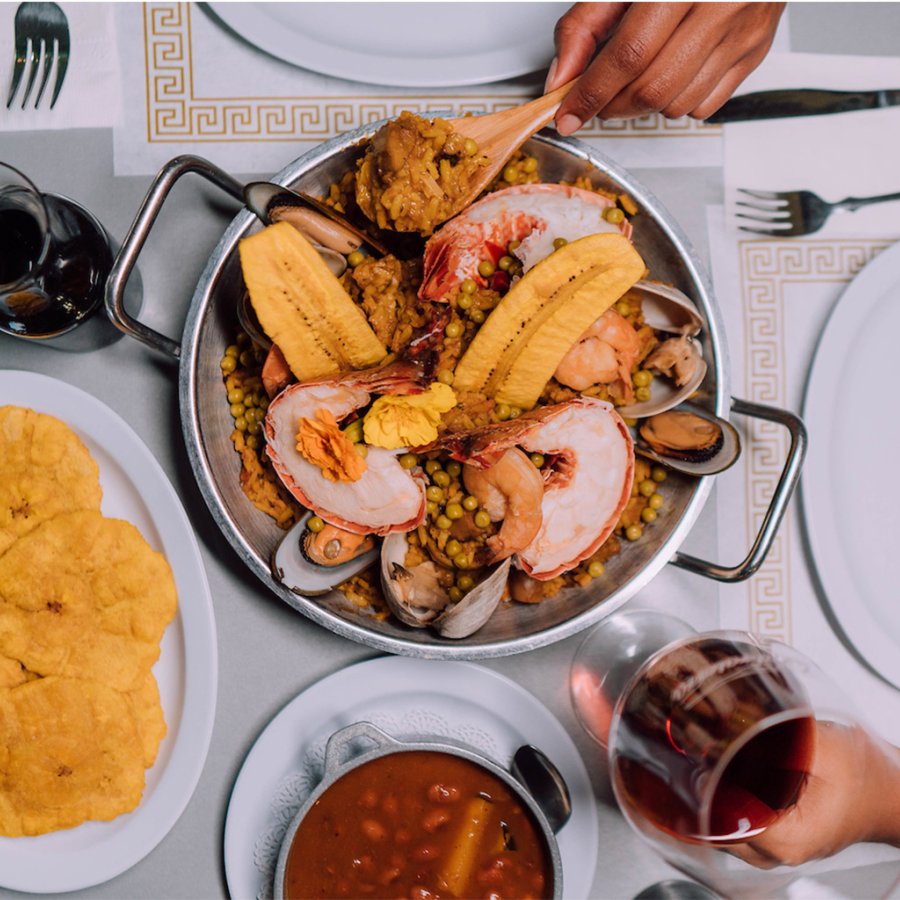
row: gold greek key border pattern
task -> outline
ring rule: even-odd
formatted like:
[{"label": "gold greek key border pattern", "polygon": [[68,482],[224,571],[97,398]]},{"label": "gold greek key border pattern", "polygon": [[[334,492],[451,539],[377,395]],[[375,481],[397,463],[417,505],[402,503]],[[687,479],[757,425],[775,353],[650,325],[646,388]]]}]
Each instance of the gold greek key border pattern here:
[{"label": "gold greek key border pattern", "polygon": [[[792,283],[847,283],[879,252],[889,246],[890,241],[857,239],[825,241],[801,240],[785,243],[781,241],[739,241],[739,259],[745,341],[745,390],[750,400],[785,408],[787,403],[785,379],[779,375],[785,372],[784,319],[785,288]],[[748,583],[748,621],[750,630],[787,642],[792,642],[792,618],[790,601],[792,532],[789,522],[795,514],[790,506],[763,567]],[[747,534],[757,533],[777,483],[789,445],[789,439],[783,427],[765,421],[748,420],[749,453],[746,489]]]},{"label": "gold greek key border pattern", "polygon": [[[166,2],[143,4],[147,110],[147,139],[149,143],[202,142],[305,142],[314,144],[380,119],[396,116],[403,109],[424,113],[452,109],[460,114],[502,111],[529,98],[525,96],[468,96],[460,95],[340,97],[202,97],[195,92],[193,74],[192,11],[190,3]],[[606,122],[591,121],[578,136],[594,138],[707,136],[720,134],[721,128],[690,119],[670,120],[654,115],[638,119]]]}]

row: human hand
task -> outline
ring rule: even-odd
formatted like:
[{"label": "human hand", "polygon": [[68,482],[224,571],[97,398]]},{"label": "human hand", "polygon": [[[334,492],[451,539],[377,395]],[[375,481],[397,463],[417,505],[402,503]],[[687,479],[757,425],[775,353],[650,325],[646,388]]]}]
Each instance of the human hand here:
[{"label": "human hand", "polygon": [[888,745],[857,727],[850,728],[829,723],[818,723],[816,735],[816,752],[806,786],[797,803],[750,842],[727,847],[729,852],[759,868],[771,868],[779,865],[798,866],[808,861],[833,855],[851,844],[862,841],[878,841],[900,846],[900,749]]},{"label": "human hand", "polygon": [[557,23],[554,35],[557,54],[548,74],[546,92],[577,78],[555,117],[557,130],[564,136],[575,132],[595,114],[605,119],[638,117],[657,111],[672,119],[687,115],[703,120],[717,110],[764,58],[771,45],[785,3],[669,3],[644,2],[638,3],[576,3]]}]

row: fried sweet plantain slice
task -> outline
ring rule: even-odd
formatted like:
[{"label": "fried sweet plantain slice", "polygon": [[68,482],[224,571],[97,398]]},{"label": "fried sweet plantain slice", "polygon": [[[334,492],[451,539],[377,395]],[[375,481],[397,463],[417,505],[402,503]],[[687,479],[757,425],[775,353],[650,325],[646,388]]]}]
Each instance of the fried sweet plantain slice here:
[{"label": "fried sweet plantain slice", "polygon": [[172,573],[165,558],[151,548],[133,525],[88,510],[60,515],[44,523],[19,540],[0,557],[0,654],[21,661],[28,670],[47,676],[89,677],[122,691],[138,690],[159,655],[159,642],[176,609],[176,593]]},{"label": "fried sweet plantain slice", "polygon": [[51,416],[16,406],[2,406],[0,410],[0,553],[4,552],[16,539],[25,535],[43,522],[59,514],[82,509],[99,510],[102,496],[98,466],[81,440],[66,424]]},{"label": "fried sweet plantain slice", "polygon": [[0,690],[0,836],[36,835],[76,826],[87,820],[108,820],[136,808],[144,788],[144,757],[140,734],[128,696],[92,680],[52,678],[40,678],[14,688]]}]

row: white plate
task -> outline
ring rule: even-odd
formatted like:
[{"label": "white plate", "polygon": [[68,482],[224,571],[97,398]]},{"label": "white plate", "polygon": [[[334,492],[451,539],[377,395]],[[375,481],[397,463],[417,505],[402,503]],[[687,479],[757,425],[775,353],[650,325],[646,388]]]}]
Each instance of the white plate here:
[{"label": "white plate", "polygon": [[148,855],[176,823],[194,791],[207,755],[214,719],[217,678],[217,652],[213,609],[207,580],[193,530],[166,475],[142,441],[119,416],[91,395],[50,377],[26,371],[0,371],[0,405],[24,406],[56,417],[68,424],[82,439],[100,467],[103,515],[126,519],[135,525],[153,548],[164,553],[172,569],[178,593],[179,609],[163,636],[160,659],[154,668],[168,729],[154,766],[147,771],[144,797],[136,810],[109,822],[88,822],[78,827],[36,837],[0,838],[0,884],[9,889],[40,893],[70,891],[93,886],[117,876]]},{"label": "white plate", "polygon": [[809,448],[801,483],[801,503],[815,570],[835,619],[860,656],[887,680],[900,688],[900,592],[898,588],[898,538],[900,534],[900,480],[896,472],[896,458],[900,445],[897,362],[900,327],[900,243],[880,253],[848,285],[829,316],[813,360],[806,391],[803,416],[809,432]]},{"label": "white plate", "polygon": [[209,3],[211,9],[230,29],[257,48],[290,63],[328,75],[371,84],[407,87],[443,87],[477,84],[510,78],[547,68],[553,56],[553,28],[558,18],[568,9],[568,3],[465,3]]},{"label": "white plate", "polygon": [[463,741],[506,768],[518,746],[529,742],[545,752],[560,770],[571,792],[573,815],[557,836],[563,865],[563,886],[566,897],[589,897],[595,869],[598,843],[598,819],[590,780],[575,745],[559,721],[534,696],[501,674],[471,663],[385,656],[353,665],[323,679],[298,695],[264,729],[246,758],[234,786],[227,813],[224,837],[225,870],[230,896],[243,899],[271,897],[274,868],[283,835],[296,812],[321,778],[325,741],[335,730],[358,721],[369,721],[396,737],[435,736]]}]

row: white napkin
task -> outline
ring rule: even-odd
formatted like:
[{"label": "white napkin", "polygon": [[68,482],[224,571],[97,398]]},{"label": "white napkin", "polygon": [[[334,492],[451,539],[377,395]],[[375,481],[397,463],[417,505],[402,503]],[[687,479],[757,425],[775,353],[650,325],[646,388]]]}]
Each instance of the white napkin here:
[{"label": "white napkin", "polygon": [[[738,222],[733,216],[738,188],[772,191],[803,189],[814,191],[831,203],[852,196],[861,197],[900,192],[900,171],[897,167],[897,148],[900,137],[900,107],[834,114],[734,123],[723,125],[726,198],[729,228],[736,229]],[[767,62],[742,85],[740,93],[779,88],[822,88],[842,90],[900,89],[900,58],[839,56],[811,54],[771,54]],[[818,236],[854,235],[877,235],[894,232],[900,215],[900,200],[870,206],[852,213],[836,210]]]},{"label": "white napkin", "polygon": [[94,3],[61,3],[68,20],[70,33],[69,64],[60,94],[53,109],[49,107],[55,80],[55,66],[38,109],[33,108],[43,71],[38,74],[25,110],[21,106],[28,75],[26,69],[11,108],[5,109],[13,70],[15,41],[14,20],[18,3],[0,3],[0,131],[53,130],[57,129],[111,127],[118,119],[121,106],[119,68],[114,25],[114,4]]}]

